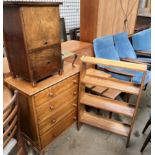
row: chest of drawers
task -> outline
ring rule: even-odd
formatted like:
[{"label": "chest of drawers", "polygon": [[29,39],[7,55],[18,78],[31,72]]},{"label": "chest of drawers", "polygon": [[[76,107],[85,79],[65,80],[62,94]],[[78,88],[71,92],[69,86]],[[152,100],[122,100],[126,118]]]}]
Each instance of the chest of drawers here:
[{"label": "chest of drawers", "polygon": [[12,90],[17,89],[19,92],[20,118],[21,128],[24,134],[26,140],[27,140],[34,146],[39,150],[43,149],[75,121],[77,117],[77,106],[78,94],[79,72],[79,66],[73,67],[70,63],[64,62],[64,71],[63,75],[55,75],[44,80],[38,83],[36,87],[32,87],[30,83],[18,78],[14,79],[11,77],[6,78],[5,81]]}]

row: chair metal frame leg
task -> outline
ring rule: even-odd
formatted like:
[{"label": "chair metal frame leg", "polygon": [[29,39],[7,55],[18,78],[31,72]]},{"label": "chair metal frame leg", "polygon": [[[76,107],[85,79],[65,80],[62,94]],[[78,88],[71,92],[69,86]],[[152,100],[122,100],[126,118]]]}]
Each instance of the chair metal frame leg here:
[{"label": "chair metal frame leg", "polygon": [[142,132],[144,134],[148,127],[151,123],[151,116],[150,118],[147,122]]},{"label": "chair metal frame leg", "polygon": [[145,141],[140,151],[141,152],[143,152],[148,143],[149,141],[150,143],[151,137],[151,130]]}]

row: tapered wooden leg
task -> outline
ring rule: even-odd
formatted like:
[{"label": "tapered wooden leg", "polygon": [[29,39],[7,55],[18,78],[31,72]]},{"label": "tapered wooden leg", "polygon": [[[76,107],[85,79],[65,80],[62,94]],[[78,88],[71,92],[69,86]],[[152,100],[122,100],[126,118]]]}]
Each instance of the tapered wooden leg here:
[{"label": "tapered wooden leg", "polygon": [[14,73],[11,73],[12,76],[15,80],[16,76]]},{"label": "tapered wooden leg", "polygon": [[[77,130],[79,131],[81,127],[82,123],[81,125],[80,118],[80,116],[78,116],[77,121]],[[79,115],[79,114],[78,113],[78,115]]]},{"label": "tapered wooden leg", "polygon": [[74,64],[78,56],[77,55],[76,53],[74,56],[74,59],[72,63],[72,67],[76,67],[75,66]]},{"label": "tapered wooden leg", "polygon": [[34,81],[32,83],[32,87],[36,87],[37,83],[38,82]]},{"label": "tapered wooden leg", "polygon": [[149,141],[150,143],[151,137],[151,132],[150,132],[145,141],[140,151],[141,152],[143,152],[148,143]]},{"label": "tapered wooden leg", "polygon": [[131,134],[129,134],[127,138],[126,147],[127,148],[128,148],[130,140],[130,138]]},{"label": "tapered wooden leg", "polygon": [[63,69],[60,69],[59,71],[59,75],[62,75],[63,73]]}]

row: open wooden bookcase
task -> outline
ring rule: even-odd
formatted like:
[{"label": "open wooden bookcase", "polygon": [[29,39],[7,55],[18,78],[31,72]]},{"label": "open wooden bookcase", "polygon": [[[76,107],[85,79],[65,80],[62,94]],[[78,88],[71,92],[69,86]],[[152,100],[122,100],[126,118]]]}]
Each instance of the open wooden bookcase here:
[{"label": "open wooden bookcase", "polygon": [[[86,124],[106,130],[114,133],[117,134],[127,137],[127,141],[126,146],[127,148],[129,143],[131,134],[140,102],[141,95],[144,85],[145,75],[146,77],[147,66],[143,64],[138,64],[126,62],[111,60],[97,58],[84,56],[81,59],[82,63],[81,67],[79,92],[78,113],[78,129],[80,129],[81,123]],[[113,78],[108,74],[101,71],[97,70],[91,68],[87,69],[87,64],[99,64],[105,66],[115,67],[138,71],[143,73],[142,81],[141,85],[137,85],[131,82],[128,82],[120,80]],[[92,94],[85,91],[85,86],[90,85],[97,86],[117,90],[118,90],[125,93],[135,95],[137,96],[135,104],[131,104],[126,102],[102,96]],[[115,120],[111,118],[105,118],[99,115],[90,113],[85,110],[85,105],[86,105],[100,109],[110,112],[125,116],[130,117],[130,123],[125,123]]]}]

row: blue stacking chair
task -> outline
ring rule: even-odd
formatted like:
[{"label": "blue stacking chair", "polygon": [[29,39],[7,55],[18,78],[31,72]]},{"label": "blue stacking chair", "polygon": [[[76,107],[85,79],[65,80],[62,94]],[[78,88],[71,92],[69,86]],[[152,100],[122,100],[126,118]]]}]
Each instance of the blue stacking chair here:
[{"label": "blue stacking chair", "polygon": [[[115,47],[114,44],[113,40],[113,36],[109,35],[110,36],[106,36],[94,39],[93,42],[93,44],[95,55],[97,58],[101,58],[115,60],[120,61],[120,56],[119,58],[118,52]],[[111,68],[104,66],[98,65],[98,67],[101,71],[102,70],[109,72],[113,77],[118,79],[127,81],[131,81],[132,78],[132,82],[136,84],[141,84],[143,74],[140,72],[129,70],[127,70],[119,68],[109,67]],[[146,85],[151,79],[151,72],[149,71],[147,71],[145,82]]]},{"label": "blue stacking chair", "polygon": [[131,38],[133,47],[135,51],[136,51],[138,55],[143,55],[149,57],[151,57],[151,28],[144,30],[133,35],[132,36]]},{"label": "blue stacking chair", "polygon": [[124,61],[128,61],[138,63],[147,63],[149,65],[151,64],[151,60],[152,59],[148,58],[141,56],[143,57],[137,57],[136,53],[131,43],[128,38],[128,33],[126,32],[120,32],[122,33],[117,33],[117,34],[113,36],[115,46],[118,52],[119,57]]}]

